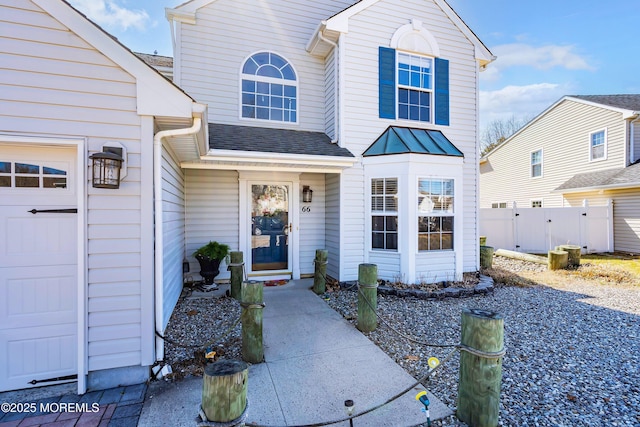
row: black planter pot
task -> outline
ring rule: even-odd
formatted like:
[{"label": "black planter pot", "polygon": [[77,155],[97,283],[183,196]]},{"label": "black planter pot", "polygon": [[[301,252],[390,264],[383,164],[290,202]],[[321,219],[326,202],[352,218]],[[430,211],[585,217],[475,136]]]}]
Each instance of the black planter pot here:
[{"label": "black planter pot", "polygon": [[206,285],[212,285],[216,276],[220,273],[219,268],[221,260],[212,259],[198,255],[196,255],[195,258],[199,263],[201,269],[199,273],[204,279]]}]

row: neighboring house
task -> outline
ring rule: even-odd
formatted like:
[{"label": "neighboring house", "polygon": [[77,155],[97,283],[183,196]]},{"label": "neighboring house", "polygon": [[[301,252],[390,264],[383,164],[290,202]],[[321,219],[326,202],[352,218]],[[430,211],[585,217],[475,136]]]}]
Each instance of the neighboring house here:
[{"label": "neighboring house", "polygon": [[[163,137],[177,132],[194,147],[205,140],[206,106],[199,104],[62,0],[0,0],[0,227],[0,391],[53,384],[60,378],[78,378],[78,392],[141,382],[149,377],[149,367],[162,353],[161,345],[156,343],[154,328],[162,332],[182,289],[183,205],[172,189],[183,172],[175,170]],[[123,148],[123,179],[118,189],[93,188],[90,155],[103,151],[104,147]]]},{"label": "neighboring house", "polygon": [[296,278],[313,274],[315,249],[329,250],[328,275],[340,281],[356,280],[360,263],[375,263],[381,279],[430,282],[462,277],[462,273],[478,270],[477,188],[478,184],[478,73],[495,58],[444,0],[379,0],[315,2],[304,0],[275,0],[267,1],[193,0],[168,11],[174,43],[174,82],[209,109],[209,146],[203,156],[193,149],[175,147],[186,203],[186,256],[210,239],[219,240],[244,253],[246,273],[252,278]]},{"label": "neighboring house", "polygon": [[614,216],[614,249],[620,251],[640,253],[640,161],[640,94],[624,95],[601,95],[567,96],[559,100],[499,146],[483,157],[480,162],[480,208],[511,207],[514,202],[520,207],[548,207],[581,206],[585,200],[592,206],[602,205],[612,201]]}]

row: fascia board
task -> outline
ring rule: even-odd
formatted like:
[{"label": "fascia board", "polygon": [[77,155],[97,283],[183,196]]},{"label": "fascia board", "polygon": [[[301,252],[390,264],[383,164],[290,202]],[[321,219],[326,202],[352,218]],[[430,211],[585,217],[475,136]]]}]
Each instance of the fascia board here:
[{"label": "fascia board", "polygon": [[635,188],[640,188],[640,182],[634,182],[636,183],[615,184],[603,185],[601,186],[583,187],[568,189],[555,189],[550,192],[554,193],[564,194],[579,193],[584,193],[596,191],[611,190],[617,190]]},{"label": "fascia board", "polygon": [[303,155],[276,153],[243,152],[234,150],[220,150],[214,149],[209,150],[207,154],[201,157],[202,161],[211,160],[221,160],[234,162],[245,162],[268,163],[280,162],[290,164],[300,164],[327,165],[345,167],[351,167],[357,160],[356,158],[348,157]]},{"label": "fascia board", "polygon": [[217,0],[193,0],[182,4],[175,7],[174,10],[181,12],[190,13],[195,13],[199,9],[208,5],[216,1]]},{"label": "fascia board", "polygon": [[165,8],[165,16],[167,20],[191,24],[194,25],[196,24],[196,16],[195,12],[187,12],[175,9],[169,8]]}]

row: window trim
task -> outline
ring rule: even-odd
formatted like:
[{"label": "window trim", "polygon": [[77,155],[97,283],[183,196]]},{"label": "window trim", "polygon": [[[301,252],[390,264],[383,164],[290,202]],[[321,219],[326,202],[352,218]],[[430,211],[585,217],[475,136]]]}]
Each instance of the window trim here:
[{"label": "window trim", "polygon": [[[530,152],[529,161],[529,166],[530,178],[533,179],[543,178],[544,164],[544,155],[543,150],[541,147],[540,149],[534,150]],[[536,152],[540,152],[540,163],[539,161],[540,169],[540,174],[536,176],[533,173],[533,167],[534,165],[532,157]]]},{"label": "window trim", "polygon": [[[251,53],[242,59],[238,71],[238,116],[239,120],[255,121],[263,123],[273,123],[279,126],[294,125],[300,125],[301,98],[300,93],[300,81],[299,72],[290,60],[285,56],[276,51],[270,50],[259,50]],[[296,121],[290,121],[266,119],[246,117],[243,116],[243,80],[251,75],[245,74],[242,72],[247,61],[255,55],[260,53],[267,53],[277,55],[291,67],[296,78],[295,80],[289,80],[253,75],[253,81],[282,84],[289,86],[294,86],[296,90],[296,98],[295,96],[296,107],[295,111],[296,117]]]},{"label": "window trim", "polygon": [[[456,237],[456,220],[458,207],[456,191],[456,178],[447,176],[433,176],[416,176],[416,194],[414,195],[416,198],[416,212],[415,219],[417,223],[416,233],[415,237],[417,241],[416,249],[417,253],[452,252],[450,251],[456,252],[455,235]],[[448,218],[452,218],[451,223],[452,228],[451,235],[451,249],[420,249],[420,234],[419,217],[428,217]],[[426,180],[433,181],[438,180],[442,182],[447,181],[451,181],[452,198],[451,211],[441,211],[429,213],[423,212],[420,209],[420,204],[418,200],[420,196],[420,180]],[[440,246],[442,246],[442,233],[440,233]]]},{"label": "window trim", "polygon": [[[595,162],[607,160],[608,154],[608,135],[607,128],[603,128],[589,133],[588,149],[589,151],[589,162]],[[603,157],[599,158],[593,158],[593,136],[600,133],[603,133],[603,153],[604,151]]]},{"label": "window trim", "polygon": [[[396,96],[396,116],[398,120],[413,122],[434,124],[435,112],[435,87],[436,65],[436,57],[428,54],[420,54],[413,52],[405,51],[396,49],[395,68],[396,82],[395,86]],[[424,88],[410,85],[405,85],[400,83],[400,63],[399,59],[401,55],[406,55],[412,58],[427,59],[431,62],[431,71],[429,75],[430,79],[428,88]],[[409,112],[407,118],[400,117],[400,89],[411,91],[415,91],[421,94],[424,93],[429,93],[429,118],[427,122],[419,119],[411,119]],[[407,103],[410,109],[411,104]]]},{"label": "window trim", "polygon": [[[400,176],[372,176],[368,178],[369,210],[369,250],[371,251],[395,253],[399,253],[400,245],[399,241],[400,237]],[[383,233],[384,237],[384,248],[373,248],[373,236],[374,232],[373,227],[373,217],[384,217],[386,222],[387,217],[396,217],[396,226],[397,228],[395,232],[396,238],[396,248],[387,248],[386,235],[392,232],[386,231],[386,224]],[[383,201],[383,210],[374,210],[372,204],[374,196],[382,196],[383,200],[388,196],[386,190],[387,188],[386,180],[395,180],[396,190],[395,196],[396,198],[396,211],[386,210],[386,206]],[[380,180],[384,181],[384,187],[382,195],[374,194],[372,190],[374,180]]]}]

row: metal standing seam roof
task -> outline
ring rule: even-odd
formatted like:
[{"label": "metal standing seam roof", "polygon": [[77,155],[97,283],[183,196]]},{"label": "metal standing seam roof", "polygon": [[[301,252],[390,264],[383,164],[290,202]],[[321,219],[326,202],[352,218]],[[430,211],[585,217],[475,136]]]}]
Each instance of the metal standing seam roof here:
[{"label": "metal standing seam roof", "polygon": [[363,154],[364,157],[373,156],[410,153],[423,154],[440,155],[458,157],[464,157],[463,153],[452,143],[447,139],[441,131],[425,129],[390,126],[385,131]]}]

